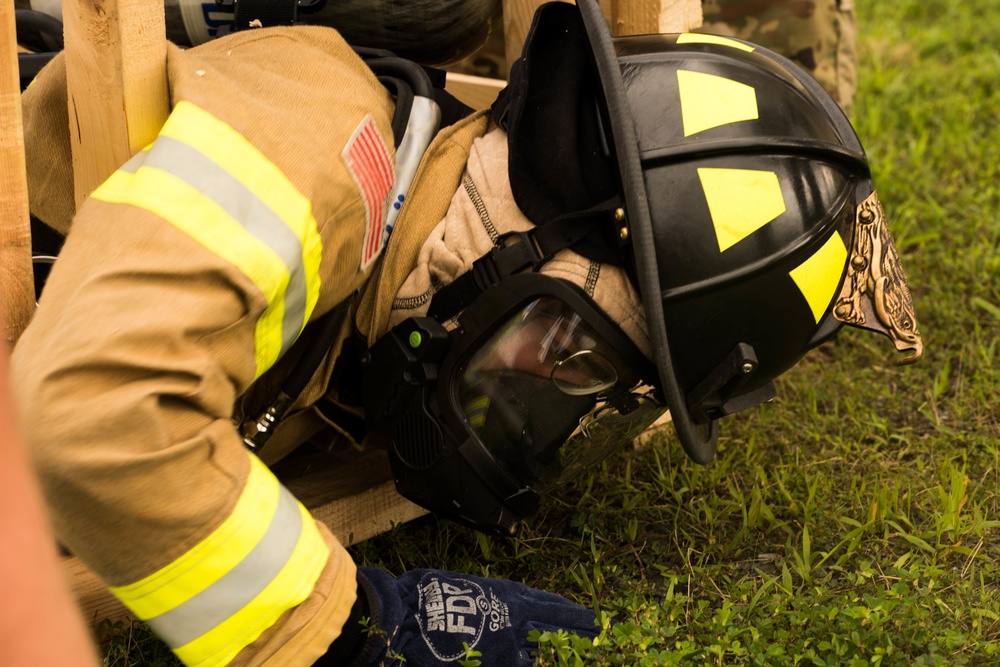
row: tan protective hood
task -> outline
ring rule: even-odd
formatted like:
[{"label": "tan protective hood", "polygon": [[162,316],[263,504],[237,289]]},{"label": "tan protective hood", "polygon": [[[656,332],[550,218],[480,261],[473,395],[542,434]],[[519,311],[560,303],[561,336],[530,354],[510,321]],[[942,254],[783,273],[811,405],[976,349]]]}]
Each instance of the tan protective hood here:
[{"label": "tan protective hood", "polygon": [[[534,225],[515,204],[508,177],[507,135],[498,128],[494,128],[473,143],[461,185],[454,195],[444,219],[435,227],[420,250],[416,267],[406,279],[393,300],[389,321],[390,328],[409,317],[425,315],[434,292],[471,269],[474,262],[493,248],[499,236],[508,232],[526,231]],[[623,331],[648,358],[652,356],[643,310],[637,293],[621,268],[587,259],[569,250],[563,250],[543,266],[541,273],[566,280],[580,287]]]}]

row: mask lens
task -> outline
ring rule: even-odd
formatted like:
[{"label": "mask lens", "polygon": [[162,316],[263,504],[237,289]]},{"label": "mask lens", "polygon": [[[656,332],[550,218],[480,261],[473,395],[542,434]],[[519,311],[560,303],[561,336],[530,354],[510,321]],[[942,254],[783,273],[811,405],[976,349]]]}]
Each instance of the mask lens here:
[{"label": "mask lens", "polygon": [[508,317],[468,360],[457,383],[457,404],[461,406],[468,427],[498,463],[519,481],[537,488],[562,480],[628,443],[665,411],[649,396],[632,393],[639,384],[638,371],[624,363],[622,354],[595,332],[595,327],[557,298],[547,296],[535,299]]},{"label": "mask lens", "polygon": [[582,350],[565,359],[556,362],[553,366],[551,377],[552,383],[564,393],[575,396],[596,394],[609,389],[618,382],[618,374],[610,360],[594,350]]}]

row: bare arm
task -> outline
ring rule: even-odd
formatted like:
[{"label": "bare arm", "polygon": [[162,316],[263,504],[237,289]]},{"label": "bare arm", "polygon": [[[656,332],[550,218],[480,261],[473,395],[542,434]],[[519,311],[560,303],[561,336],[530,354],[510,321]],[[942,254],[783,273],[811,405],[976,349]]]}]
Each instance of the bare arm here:
[{"label": "bare arm", "polygon": [[0,664],[8,665],[67,666],[97,666],[95,652],[78,611],[66,586],[59,564],[54,539],[41,501],[41,497],[14,420],[7,377],[7,352],[5,348],[0,355],[0,423],[5,427],[0,433],[0,532],[0,601]]}]

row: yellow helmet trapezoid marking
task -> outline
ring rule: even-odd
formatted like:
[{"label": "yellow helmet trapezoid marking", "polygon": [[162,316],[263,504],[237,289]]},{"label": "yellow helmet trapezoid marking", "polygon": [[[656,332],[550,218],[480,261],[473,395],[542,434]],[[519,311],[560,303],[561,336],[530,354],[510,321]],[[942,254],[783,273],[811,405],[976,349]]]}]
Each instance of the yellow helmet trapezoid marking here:
[{"label": "yellow helmet trapezoid marking", "polygon": [[698,173],[707,202],[721,253],[784,213],[786,207],[777,174],[771,171],[717,168],[699,168]]},{"label": "yellow helmet trapezoid marking", "polygon": [[758,110],[756,91],[752,86],[723,77],[696,71],[678,70],[677,76],[683,127],[685,137],[713,128],[733,123],[758,119]]}]

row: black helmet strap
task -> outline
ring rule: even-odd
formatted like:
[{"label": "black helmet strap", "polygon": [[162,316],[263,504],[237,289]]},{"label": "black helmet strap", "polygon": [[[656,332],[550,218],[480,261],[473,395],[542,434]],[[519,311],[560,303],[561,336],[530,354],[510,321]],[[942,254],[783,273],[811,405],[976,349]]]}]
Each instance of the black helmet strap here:
[{"label": "black helmet strap", "polygon": [[560,250],[571,248],[594,230],[614,219],[615,213],[623,210],[620,196],[616,195],[590,208],[560,216],[543,225],[533,227],[525,232],[510,232],[500,236],[494,248],[473,262],[473,267],[437,292],[434,296],[428,310],[428,316],[440,322],[450,319],[460,312],[488,288],[517,273],[525,271],[536,271]]}]

